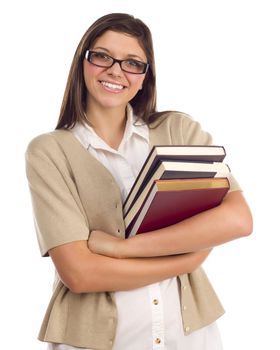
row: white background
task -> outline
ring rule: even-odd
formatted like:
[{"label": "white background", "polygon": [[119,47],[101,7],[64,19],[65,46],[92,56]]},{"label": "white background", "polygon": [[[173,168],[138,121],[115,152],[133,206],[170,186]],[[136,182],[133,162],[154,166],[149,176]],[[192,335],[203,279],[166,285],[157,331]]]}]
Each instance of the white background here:
[{"label": "white background", "polygon": [[50,259],[40,257],[33,226],[31,206],[24,168],[24,154],[27,144],[34,136],[54,129],[56,124],[70,64],[77,45],[85,30],[100,16],[112,12],[128,12],[142,19],[150,28],[153,34],[157,68],[159,110],[171,109],[183,111],[190,114],[202,124],[203,128],[211,132],[216,144],[223,144],[227,151],[227,162],[242,186],[254,216],[254,233],[249,237],[216,248],[204,265],[227,311],[219,321],[224,343],[225,350],[272,349],[279,348],[279,264],[277,239],[279,235],[279,136],[280,56],[279,52],[280,14],[277,5],[278,1],[239,0],[231,1],[214,0],[196,1],[117,1],[111,0],[73,1],[15,1],[11,0],[0,4],[1,63],[0,67],[1,101],[1,238],[1,285],[0,289],[1,349],[18,349],[35,350],[45,349],[45,345],[35,340],[50,296],[53,273]]}]

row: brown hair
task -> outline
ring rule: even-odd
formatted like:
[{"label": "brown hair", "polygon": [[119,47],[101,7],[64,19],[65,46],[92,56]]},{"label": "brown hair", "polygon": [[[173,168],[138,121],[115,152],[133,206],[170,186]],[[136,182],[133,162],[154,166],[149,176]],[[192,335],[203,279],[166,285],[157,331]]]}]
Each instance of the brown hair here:
[{"label": "brown hair", "polygon": [[82,38],[77,48],[72,62],[62,103],[59,118],[56,129],[67,128],[73,127],[77,121],[86,121],[85,117],[86,97],[87,92],[84,80],[83,71],[83,61],[85,56],[85,52],[92,46],[98,37],[108,30],[125,33],[137,38],[141,47],[145,53],[149,64],[149,68],[147,72],[143,83],[143,87],[130,102],[136,115],[149,125],[154,119],[156,108],[156,84],[155,67],[153,46],[151,33],[148,27],[140,20],[130,15],[121,13],[113,13],[101,17],[90,26]]}]

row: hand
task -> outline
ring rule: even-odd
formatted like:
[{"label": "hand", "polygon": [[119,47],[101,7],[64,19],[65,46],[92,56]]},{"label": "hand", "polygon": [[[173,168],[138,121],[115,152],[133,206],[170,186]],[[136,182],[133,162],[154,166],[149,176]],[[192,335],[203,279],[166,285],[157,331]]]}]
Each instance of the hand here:
[{"label": "hand", "polygon": [[90,234],[88,241],[88,246],[90,250],[94,253],[111,257],[117,258],[121,258],[121,245],[124,241],[122,238],[116,237],[102,231],[97,230],[93,230]]}]

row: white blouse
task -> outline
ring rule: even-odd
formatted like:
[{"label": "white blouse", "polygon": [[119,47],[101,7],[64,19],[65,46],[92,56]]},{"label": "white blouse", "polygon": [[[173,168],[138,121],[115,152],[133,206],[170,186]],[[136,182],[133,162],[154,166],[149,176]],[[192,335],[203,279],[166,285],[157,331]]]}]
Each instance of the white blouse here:
[{"label": "white blouse", "polygon": [[[216,323],[210,325],[196,331],[187,336],[184,335],[181,313],[180,297],[177,277],[133,290],[114,292],[118,315],[117,330],[113,350],[222,350],[221,340]],[[135,119],[131,107],[128,105],[127,122],[123,139],[118,150],[112,149],[97,135],[93,129],[86,125],[78,124],[72,129],[74,135],[88,151],[102,163],[113,175],[120,188],[123,201],[124,201],[138,174],[149,152],[149,128],[145,125],[134,125]],[[63,344],[49,344],[48,350],[78,350],[79,348]]]}]

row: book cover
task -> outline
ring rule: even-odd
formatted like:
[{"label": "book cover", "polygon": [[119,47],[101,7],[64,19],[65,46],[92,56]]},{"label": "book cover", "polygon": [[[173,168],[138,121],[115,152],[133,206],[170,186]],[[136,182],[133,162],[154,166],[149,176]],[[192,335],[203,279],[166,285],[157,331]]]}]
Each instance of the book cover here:
[{"label": "book cover", "polygon": [[173,145],[169,145],[165,146],[154,146],[151,150],[136,179],[124,203],[123,209],[125,214],[127,213],[133,202],[149,181],[152,176],[162,162],[166,161],[183,162],[189,161],[190,162],[206,162],[210,163],[215,162],[222,162],[226,156],[225,147],[212,145],[207,146],[199,145],[181,145],[177,146]]},{"label": "book cover", "polygon": [[159,180],[155,181],[140,210],[131,222],[127,226],[126,237],[141,233],[158,229],[174,224],[201,212],[214,207],[220,204],[229,189],[229,183],[227,178],[205,178],[203,179],[164,180]]}]

